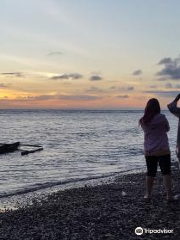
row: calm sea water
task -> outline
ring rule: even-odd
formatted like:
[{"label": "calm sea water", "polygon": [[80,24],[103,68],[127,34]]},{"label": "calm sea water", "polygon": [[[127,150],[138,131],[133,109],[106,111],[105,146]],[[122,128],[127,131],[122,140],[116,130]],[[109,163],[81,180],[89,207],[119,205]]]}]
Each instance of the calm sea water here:
[{"label": "calm sea water", "polygon": [[[143,154],[143,133],[141,129],[138,125],[138,120],[142,115],[142,111],[71,111],[49,110],[0,110],[1,133],[0,136],[1,142],[13,142],[18,141],[28,144],[42,144],[45,150],[24,156],[21,156],[19,151],[0,156],[0,197],[7,195],[16,194],[21,192],[32,191],[66,183],[71,182],[94,179],[102,177],[109,176],[129,170],[139,169],[143,169],[145,165]],[[167,111],[164,111],[171,125],[171,130],[169,133],[170,144],[173,158],[175,159],[174,151],[175,147],[177,124],[177,118],[173,116]]]}]

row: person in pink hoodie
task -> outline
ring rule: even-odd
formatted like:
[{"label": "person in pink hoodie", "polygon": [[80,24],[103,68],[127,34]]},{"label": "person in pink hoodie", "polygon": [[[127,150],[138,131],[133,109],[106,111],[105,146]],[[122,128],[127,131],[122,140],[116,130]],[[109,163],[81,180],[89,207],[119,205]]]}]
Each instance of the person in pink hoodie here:
[{"label": "person in pink hoodie", "polygon": [[166,190],[167,196],[168,201],[174,200],[174,197],[172,196],[171,177],[171,158],[168,138],[167,133],[170,129],[168,121],[165,116],[165,115],[161,113],[160,105],[157,99],[153,98],[148,101],[144,111],[144,114],[142,118],[140,118],[139,123],[142,128],[144,132],[144,153],[146,161],[147,170],[146,183],[146,194],[143,198],[150,199],[152,195],[152,190],[154,182],[154,179],[156,175],[158,165],[160,166],[161,172],[163,176],[164,185]]}]

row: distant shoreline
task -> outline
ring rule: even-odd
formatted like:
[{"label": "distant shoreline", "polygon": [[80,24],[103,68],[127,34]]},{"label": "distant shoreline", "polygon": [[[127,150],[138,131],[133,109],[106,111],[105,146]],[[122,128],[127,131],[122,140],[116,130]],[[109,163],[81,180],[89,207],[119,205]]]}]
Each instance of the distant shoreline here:
[{"label": "distant shoreline", "polygon": [[[0,109],[0,111],[64,111],[69,112],[67,111],[72,111],[77,112],[75,111],[80,111],[84,112],[82,111],[97,112],[117,112],[115,111],[119,112],[126,111],[124,112],[128,111],[137,112],[142,112],[145,110],[143,109],[67,109],[47,108],[48,109],[44,108],[38,108],[40,109],[32,108],[22,108],[6,109],[2,109],[4,108]],[[169,110],[167,109],[160,109],[163,111],[168,111],[169,113]]]}]

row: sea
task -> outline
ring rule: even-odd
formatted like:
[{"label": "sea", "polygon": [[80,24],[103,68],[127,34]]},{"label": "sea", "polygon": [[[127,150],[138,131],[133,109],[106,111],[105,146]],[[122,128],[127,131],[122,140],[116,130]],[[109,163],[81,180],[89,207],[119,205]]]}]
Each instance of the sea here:
[{"label": "sea", "polygon": [[[136,170],[145,171],[145,162],[143,154],[143,133],[141,128],[138,124],[138,120],[143,114],[143,110],[89,110],[8,110],[0,110],[0,121],[1,125],[0,136],[0,143],[10,143],[19,141],[23,144],[36,145],[42,145],[45,150],[22,156],[20,151],[16,151],[11,153],[0,155],[0,199],[10,196],[51,188],[55,186],[62,186],[68,183],[83,182],[87,182],[93,179],[99,179],[117,175]],[[167,111],[163,111],[169,121],[171,129],[168,134],[172,153],[172,160],[176,161],[175,150],[178,119]],[[22,150],[30,149],[25,146],[20,146]]]}]

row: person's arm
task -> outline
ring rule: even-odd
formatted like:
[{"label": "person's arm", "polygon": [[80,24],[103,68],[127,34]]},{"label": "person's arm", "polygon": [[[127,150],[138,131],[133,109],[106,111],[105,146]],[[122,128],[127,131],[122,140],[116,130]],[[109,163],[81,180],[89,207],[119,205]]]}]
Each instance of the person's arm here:
[{"label": "person's arm", "polygon": [[170,129],[169,123],[167,119],[165,117],[165,127],[167,133]]},{"label": "person's arm", "polygon": [[169,104],[167,106],[170,112],[179,118],[180,118],[180,108],[178,107],[177,106],[177,102],[178,102],[180,98],[180,94],[178,94],[174,100]]}]

